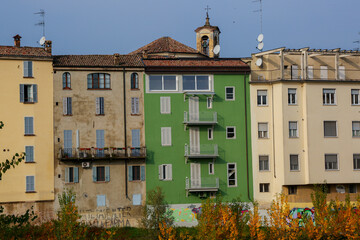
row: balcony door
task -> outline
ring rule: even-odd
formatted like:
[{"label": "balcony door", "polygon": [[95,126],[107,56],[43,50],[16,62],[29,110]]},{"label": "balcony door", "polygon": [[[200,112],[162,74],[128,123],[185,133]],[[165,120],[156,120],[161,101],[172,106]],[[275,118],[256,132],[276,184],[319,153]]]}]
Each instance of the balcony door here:
[{"label": "balcony door", "polygon": [[97,150],[97,156],[100,157],[104,157],[104,152],[103,148],[105,147],[104,130],[96,130],[96,147],[100,149]]},{"label": "balcony door", "polygon": [[190,164],[191,172],[191,188],[200,188],[201,186],[201,167],[200,163],[192,163]]},{"label": "balcony door", "polygon": [[64,150],[65,156],[70,157],[72,157],[72,130],[64,130]]},{"label": "balcony door", "polygon": [[190,127],[189,131],[190,139],[190,154],[200,154],[200,132],[199,127]]},{"label": "balcony door", "polygon": [[194,122],[199,121],[199,98],[197,97],[190,97],[189,100],[189,120],[190,122]]},{"label": "balcony door", "polygon": [[139,156],[140,154],[140,129],[132,129],[132,148],[138,148],[136,149],[132,149],[131,153],[133,153],[130,155],[135,156]]}]

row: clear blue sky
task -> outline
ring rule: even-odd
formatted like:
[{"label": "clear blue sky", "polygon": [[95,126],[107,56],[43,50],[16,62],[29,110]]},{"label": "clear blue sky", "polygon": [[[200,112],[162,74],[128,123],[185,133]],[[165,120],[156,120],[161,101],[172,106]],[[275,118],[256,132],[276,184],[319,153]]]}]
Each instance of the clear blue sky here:
[{"label": "clear blue sky", "polygon": [[[204,24],[205,18],[205,7],[209,4],[210,23],[220,28],[221,57],[246,57],[257,51],[256,37],[260,32],[260,19],[259,12],[253,12],[259,8],[259,3],[251,0],[2,0],[0,11],[0,45],[13,45],[12,35],[20,34],[22,38],[22,46],[38,46],[37,42],[42,35],[42,28],[34,24],[40,21],[40,16],[33,14],[41,9],[46,10],[46,38],[53,41],[53,54],[111,54],[115,53],[126,54],[162,36],[169,36],[185,44],[195,48],[195,36],[194,29]],[[360,0],[263,0],[263,18],[264,50],[285,46],[289,48],[299,48],[308,46],[312,48],[334,48],[353,49],[358,46],[352,42],[360,39]]]}]

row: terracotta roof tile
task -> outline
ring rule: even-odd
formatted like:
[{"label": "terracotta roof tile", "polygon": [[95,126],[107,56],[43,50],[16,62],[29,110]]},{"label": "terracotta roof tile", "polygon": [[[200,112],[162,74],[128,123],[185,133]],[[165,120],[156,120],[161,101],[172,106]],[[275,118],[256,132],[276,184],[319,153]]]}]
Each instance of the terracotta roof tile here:
[{"label": "terracotta roof tile", "polygon": [[181,59],[177,58],[179,59],[144,59],[143,61],[146,67],[250,67],[240,59],[232,58],[234,59],[228,58],[220,59],[208,58],[193,58]]},{"label": "terracotta roof tile", "polygon": [[198,53],[198,51],[175,40],[169,37],[162,37],[128,54],[140,54],[145,50],[147,50],[147,53],[162,53],[166,52],[177,53]]},{"label": "terracotta roof tile", "polygon": [[51,53],[46,52],[44,49],[45,48],[33,47],[24,47],[4,46],[0,46],[0,56],[12,56],[31,57],[51,57]]},{"label": "terracotta roof tile", "polygon": [[58,55],[54,57],[54,65],[59,67],[63,66],[74,67],[113,67],[117,66],[138,67],[143,67],[144,65],[141,60],[141,57],[136,55],[119,55],[119,60],[120,64],[115,66],[114,59],[114,55]]}]

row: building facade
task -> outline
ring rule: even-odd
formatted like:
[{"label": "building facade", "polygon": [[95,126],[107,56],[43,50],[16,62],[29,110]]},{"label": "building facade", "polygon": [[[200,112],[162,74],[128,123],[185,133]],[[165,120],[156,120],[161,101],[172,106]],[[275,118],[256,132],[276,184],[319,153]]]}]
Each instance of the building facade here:
[{"label": "building facade", "polygon": [[53,112],[52,103],[53,97],[51,41],[46,41],[46,48],[26,47],[20,47],[20,35],[15,35],[14,40],[14,46],[0,46],[0,69],[2,86],[0,90],[0,109],[1,115],[0,120],[4,122],[4,127],[0,132],[0,144],[1,148],[0,159],[4,160],[9,159],[16,153],[26,153],[24,161],[4,174],[0,182],[0,202],[5,208],[5,212],[13,214],[22,214],[32,206],[40,218],[49,218],[53,217],[52,204],[54,197],[54,181],[53,174],[54,170],[53,155],[53,124],[52,120]]},{"label": "building facade", "polygon": [[291,204],[298,207],[311,206],[311,193],[316,185],[320,184],[324,191],[328,191],[328,198],[343,200],[346,193],[350,193],[351,200],[355,200],[359,189],[360,177],[359,132],[360,128],[359,101],[359,83],[360,57],[358,52],[337,49],[333,50],[295,49],[280,48],[252,55],[251,64],[252,71],[250,85],[251,99],[253,168],[254,180],[254,193],[255,199],[265,206],[269,205],[276,194],[282,192],[288,195]]}]

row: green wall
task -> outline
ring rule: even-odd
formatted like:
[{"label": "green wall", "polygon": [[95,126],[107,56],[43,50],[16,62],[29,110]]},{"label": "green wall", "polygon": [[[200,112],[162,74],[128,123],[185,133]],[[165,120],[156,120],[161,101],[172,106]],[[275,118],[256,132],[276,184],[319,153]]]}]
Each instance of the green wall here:
[{"label": "green wall", "polygon": [[[186,198],[185,181],[186,177],[190,178],[190,162],[201,162],[201,177],[218,177],[220,184],[219,192],[225,201],[230,201],[235,198],[240,197],[242,201],[250,201],[253,195],[252,184],[251,151],[251,141],[250,112],[248,75],[214,75],[214,90],[215,94],[212,109],[207,109],[207,95],[198,95],[199,99],[199,111],[202,112],[208,111],[217,112],[218,123],[214,128],[213,140],[208,140],[207,135],[207,129],[212,126],[199,126],[200,130],[200,144],[218,144],[219,156],[215,161],[215,175],[209,175],[208,170],[208,163],[214,161],[211,159],[190,159],[185,164],[184,149],[185,143],[189,144],[189,128],[185,129],[183,124],[184,112],[189,110],[189,102],[187,97],[185,102],[183,93],[144,93],[145,113],[145,131],[147,152],[146,169],[146,180],[147,192],[159,185],[164,190],[166,198],[169,204],[198,203],[204,199],[199,198],[198,194],[191,193]],[[227,187],[227,163],[237,163],[237,187]],[[163,181],[159,180],[158,166],[162,164],[172,164],[172,181]],[[172,146],[161,146],[161,127],[171,127],[172,141]],[[171,96],[171,114],[160,114],[160,96]],[[225,101],[225,86],[235,86],[235,101]],[[236,126],[236,139],[226,139],[226,126]],[[247,121],[248,148],[246,149],[246,115]],[[248,155],[248,172],[247,174],[246,151]],[[245,95],[247,104],[245,109]],[[244,89],[246,85],[246,96]],[[248,194],[248,183],[250,192]],[[247,108],[247,114],[244,113]]]}]

